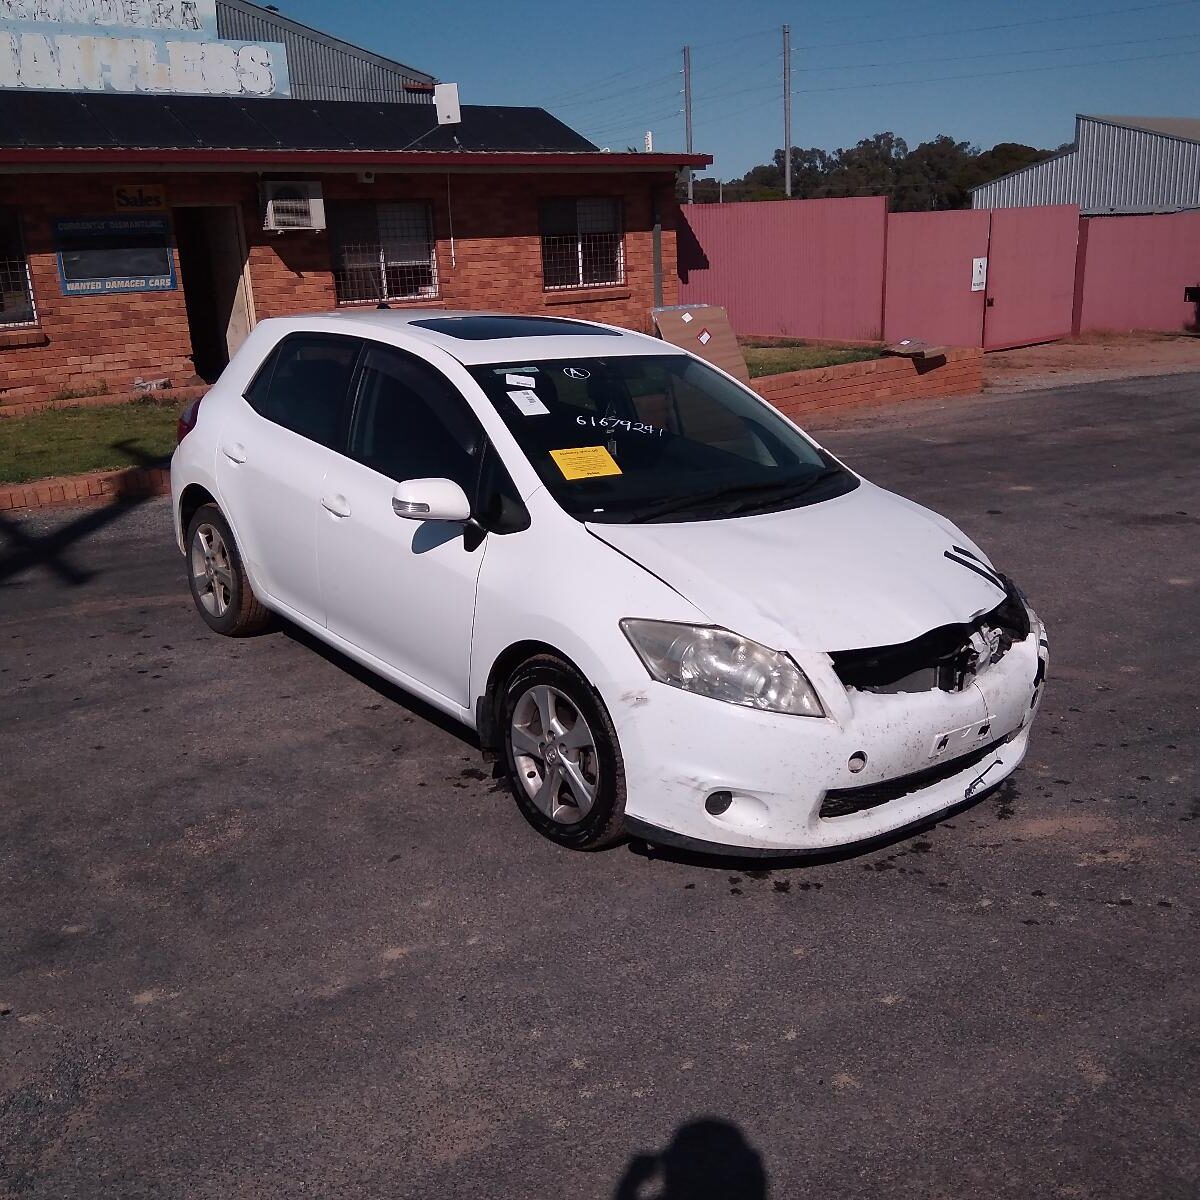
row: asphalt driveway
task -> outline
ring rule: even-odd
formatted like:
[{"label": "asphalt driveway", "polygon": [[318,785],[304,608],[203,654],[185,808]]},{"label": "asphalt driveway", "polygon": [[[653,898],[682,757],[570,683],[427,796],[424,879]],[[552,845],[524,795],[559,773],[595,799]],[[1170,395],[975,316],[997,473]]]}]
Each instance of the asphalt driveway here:
[{"label": "asphalt driveway", "polygon": [[930,831],[865,855],[808,866],[717,866],[628,846],[598,855],[570,854],[534,836],[461,733],[294,632],[234,643],[211,635],[190,608],[164,502],[0,521],[0,1189],[6,1199],[342,1197],[995,1198],[1193,1198],[1200,1187],[1197,872],[1200,837],[1200,375],[962,401],[865,418],[822,439],[866,474],[952,516],[1025,586],[1050,628],[1053,672],[1030,756],[1012,782]]}]

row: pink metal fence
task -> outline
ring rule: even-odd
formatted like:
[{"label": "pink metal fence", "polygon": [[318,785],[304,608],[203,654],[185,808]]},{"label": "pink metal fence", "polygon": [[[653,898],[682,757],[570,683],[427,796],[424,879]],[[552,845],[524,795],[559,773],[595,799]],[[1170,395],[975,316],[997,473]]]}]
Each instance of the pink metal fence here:
[{"label": "pink metal fence", "polygon": [[1080,224],[1080,265],[1077,273],[1074,332],[1145,330],[1177,331],[1197,329],[1197,305],[1184,300],[1184,288],[1200,285],[1200,211],[1166,214],[1085,218]]},{"label": "pink metal fence", "polygon": [[[853,340],[913,338],[940,345],[979,346],[989,350],[1056,340],[1074,331],[1148,329],[1171,331],[1200,328],[1200,305],[1184,300],[1184,288],[1200,286],[1200,212],[1080,219],[1075,205],[888,215],[883,198],[700,205],[686,209],[679,234],[681,302],[724,304],[736,333]],[[986,279],[973,275],[975,260],[986,260]]]},{"label": "pink metal fence", "polygon": [[679,237],[680,303],[708,302],[725,306],[735,333],[870,341],[881,336],[884,251],[887,210],[885,197],[687,206]]},{"label": "pink metal fence", "polygon": [[1079,218],[1078,206],[1071,205],[991,209],[985,310],[982,345],[986,351],[1055,340],[1069,336],[1071,329]]},{"label": "pink metal fence", "polygon": [[890,214],[888,224],[886,282],[884,313],[884,337],[889,343],[912,337],[934,345],[981,346],[986,293],[971,290],[973,258],[988,256],[990,217],[988,211],[962,211]]}]

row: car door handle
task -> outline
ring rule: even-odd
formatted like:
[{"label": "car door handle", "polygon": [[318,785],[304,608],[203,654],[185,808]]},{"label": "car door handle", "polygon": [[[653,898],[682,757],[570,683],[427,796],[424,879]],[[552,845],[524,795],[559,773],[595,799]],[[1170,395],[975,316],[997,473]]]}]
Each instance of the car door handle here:
[{"label": "car door handle", "polygon": [[245,462],[247,457],[245,447],[240,443],[235,443],[231,444],[222,444],[221,449],[223,454],[231,461],[239,464]]},{"label": "car door handle", "polygon": [[322,497],[321,501],[322,507],[335,516],[342,518],[351,516],[351,508],[349,503],[342,494],[337,494],[331,497]]}]

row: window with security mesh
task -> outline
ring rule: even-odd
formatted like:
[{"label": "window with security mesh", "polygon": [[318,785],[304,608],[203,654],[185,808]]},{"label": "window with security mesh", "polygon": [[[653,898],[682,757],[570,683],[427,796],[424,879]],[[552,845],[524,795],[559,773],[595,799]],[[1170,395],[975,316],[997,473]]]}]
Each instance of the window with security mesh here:
[{"label": "window with security mesh", "polygon": [[36,315],[27,260],[25,254],[18,215],[14,209],[0,208],[0,326],[34,324]]},{"label": "window with security mesh", "polygon": [[333,251],[335,291],[339,303],[436,297],[438,289],[430,208],[426,203],[349,203],[329,205],[328,221]]},{"label": "window with security mesh", "polygon": [[624,283],[624,253],[620,202],[611,198],[579,198],[547,201],[542,205],[540,218],[544,288],[549,289],[597,286]]}]

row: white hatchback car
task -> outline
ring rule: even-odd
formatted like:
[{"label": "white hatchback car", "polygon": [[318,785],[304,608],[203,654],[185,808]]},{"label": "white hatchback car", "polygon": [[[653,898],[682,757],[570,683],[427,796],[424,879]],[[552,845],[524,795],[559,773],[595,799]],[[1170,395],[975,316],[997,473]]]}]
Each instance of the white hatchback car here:
[{"label": "white hatchback car", "polygon": [[176,532],[199,613],[216,632],[238,636],[259,629],[274,611],[476,731],[484,749],[498,754],[523,814],[542,834],[570,848],[599,848],[629,831],[654,841],[751,854],[825,850],[875,838],[943,812],[1009,776],[1024,755],[1049,661],[1043,627],[1019,591],[954,524],[857,476],[747,388],[690,354],[647,336],[580,320],[437,311],[370,310],[262,321],[204,400],[184,412],[171,473]]}]

